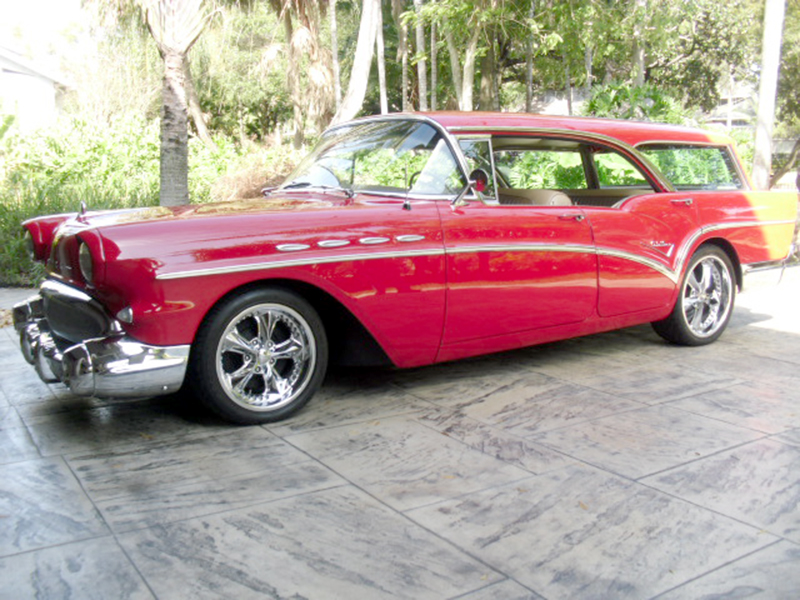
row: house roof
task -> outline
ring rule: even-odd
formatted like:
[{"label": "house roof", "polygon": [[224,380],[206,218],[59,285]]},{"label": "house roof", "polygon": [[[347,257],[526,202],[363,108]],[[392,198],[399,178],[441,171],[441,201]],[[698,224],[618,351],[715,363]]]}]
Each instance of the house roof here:
[{"label": "house roof", "polygon": [[44,66],[27,58],[19,53],[9,48],[0,45],[0,71],[17,73],[44,78],[62,87],[71,87],[66,78],[55,70]]}]

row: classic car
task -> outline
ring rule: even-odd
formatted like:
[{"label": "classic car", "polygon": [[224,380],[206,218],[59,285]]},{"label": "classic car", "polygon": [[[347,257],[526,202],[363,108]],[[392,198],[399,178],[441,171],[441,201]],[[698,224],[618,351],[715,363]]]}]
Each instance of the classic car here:
[{"label": "classic car", "polygon": [[16,306],[13,314],[23,353],[45,382],[63,382],[74,394],[104,397],[143,397],[174,392],[183,386],[222,417],[242,424],[284,419],[305,405],[322,383],[328,364],[419,366],[648,323],[667,341],[690,346],[716,341],[728,324],[737,292],[751,273],[781,269],[791,252],[798,206],[797,193],[753,192],[729,137],[701,130],[648,123],[504,113],[430,113],[368,117],[332,127],[284,183],[258,199],[208,205],[91,212],[35,218],[23,224],[34,257],[48,266],[39,294]]}]

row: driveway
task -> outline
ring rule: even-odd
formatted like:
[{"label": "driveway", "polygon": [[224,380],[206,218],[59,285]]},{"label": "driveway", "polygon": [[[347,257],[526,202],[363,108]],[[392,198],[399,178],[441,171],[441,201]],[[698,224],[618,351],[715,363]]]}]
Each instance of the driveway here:
[{"label": "driveway", "polygon": [[0,328],[0,598],[385,598],[498,600],[522,598],[603,598],[798,597],[800,577],[800,269],[793,270],[779,288],[742,294],[729,329],[719,342],[703,348],[674,348],[643,327],[421,369],[337,371],[302,413],[287,422],[265,427],[233,427],[209,417],[189,398],[177,396],[136,401],[104,401],[73,397],[61,387],[42,384],[20,354],[12,327]]}]

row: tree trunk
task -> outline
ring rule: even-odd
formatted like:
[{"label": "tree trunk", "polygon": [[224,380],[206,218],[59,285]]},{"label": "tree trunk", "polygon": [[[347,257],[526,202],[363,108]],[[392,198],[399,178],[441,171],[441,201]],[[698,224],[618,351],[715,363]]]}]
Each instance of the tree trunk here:
[{"label": "tree trunk", "polygon": [[564,59],[565,69],[565,90],[567,99],[568,115],[573,116],[573,89],[571,79],[571,72],[569,59],[565,55]]},{"label": "tree trunk", "polygon": [[198,96],[194,85],[190,67],[190,63],[187,57],[183,62],[186,94],[188,103],[189,114],[194,124],[198,136],[208,149],[217,151],[217,147],[209,131],[200,105]]},{"label": "tree trunk", "polygon": [[[775,186],[779,180],[791,170],[797,162],[798,167],[798,177],[800,178],[800,163],[797,158],[800,154],[800,138],[795,143],[785,164],[775,172],[770,180],[769,188]],[[800,179],[798,181],[798,190],[800,190]]]},{"label": "tree trunk", "polygon": [[645,50],[644,27],[647,5],[647,0],[635,0],[634,15],[633,44],[633,73],[634,85],[639,86],[644,85],[645,79]]},{"label": "tree trunk", "polygon": [[293,48],[292,40],[294,33],[290,12],[287,8],[282,11],[288,58],[289,68],[287,74],[287,84],[291,101],[293,106],[294,135],[293,142],[293,146],[297,149],[302,147],[304,140],[304,126],[303,103],[302,94],[300,88],[300,75],[296,53]]},{"label": "tree trunk", "polygon": [[382,9],[379,4],[377,18],[376,46],[377,52],[377,64],[379,80],[379,89],[381,114],[388,114],[388,99],[385,64],[385,52],[383,30],[383,18]]},{"label": "tree trunk", "polygon": [[363,6],[357,44],[347,93],[343,99],[340,109],[333,118],[332,123],[334,124],[349,120],[355,117],[362,107],[366,92],[371,65],[376,42],[377,26],[380,8],[380,0],[363,0]]},{"label": "tree trunk", "polygon": [[587,100],[590,97],[593,78],[593,48],[587,43],[584,52],[585,83],[584,88]]},{"label": "tree trunk", "polygon": [[336,112],[340,109],[342,98],[340,68],[338,53],[338,30],[336,18],[336,0],[329,0],[330,25],[332,64],[334,90],[335,108]]},{"label": "tree trunk", "polygon": [[752,177],[755,189],[768,189],[771,166],[772,136],[774,121],[778,77],[780,66],[780,55],[785,12],[785,0],[766,0],[762,49],[762,66],[759,87],[759,96]]},{"label": "tree trunk", "polygon": [[408,62],[408,34],[406,25],[404,23],[401,27],[400,33],[401,43],[400,42],[402,77],[401,82],[402,88],[402,110],[407,113],[411,108],[410,104],[409,91]]},{"label": "tree trunk", "polygon": [[414,6],[417,17],[416,27],[415,25],[416,41],[417,69],[419,93],[419,109],[422,111],[428,111],[427,92],[427,66],[425,58],[425,43],[424,26],[420,19],[420,15],[422,0],[414,0]]},{"label": "tree trunk", "polygon": [[457,102],[460,110],[464,110],[463,105],[463,87],[462,83],[460,61],[459,62],[458,52],[453,39],[452,34],[447,28],[445,31],[445,35],[450,61],[452,79],[456,94]]},{"label": "tree trunk", "polygon": [[401,96],[402,100],[401,105],[401,110],[405,112],[409,110],[409,99],[408,58],[407,26],[402,22],[401,16],[404,10],[404,4],[403,0],[392,0],[392,12],[398,31],[398,42],[397,57],[401,64]]},{"label": "tree trunk", "polygon": [[431,40],[430,44],[431,50],[431,89],[430,93],[431,97],[431,111],[437,111],[437,95],[438,77],[437,46],[438,42],[437,37],[436,23],[434,20],[431,24]]},{"label": "tree trunk", "polygon": [[481,75],[480,80],[479,103],[480,110],[486,111],[495,109],[494,95],[496,62],[493,39],[489,34],[490,41],[486,53],[481,61]]},{"label": "tree trunk", "polygon": [[462,83],[462,96],[463,102],[462,111],[473,111],[473,91],[477,50],[480,33],[480,27],[476,26],[471,36],[466,49],[463,68]]},{"label": "tree trunk", "polygon": [[165,67],[162,94],[160,184],[160,205],[165,206],[177,206],[189,203],[188,184],[188,109],[186,98],[184,72],[184,54],[168,50],[163,56]]}]

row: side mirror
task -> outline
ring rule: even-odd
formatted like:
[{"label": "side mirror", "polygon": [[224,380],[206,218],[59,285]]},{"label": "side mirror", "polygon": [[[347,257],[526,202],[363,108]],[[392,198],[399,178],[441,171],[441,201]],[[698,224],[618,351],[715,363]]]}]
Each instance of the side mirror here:
[{"label": "side mirror", "polygon": [[457,195],[454,199],[451,204],[453,208],[466,205],[467,201],[463,198],[472,190],[482,203],[486,203],[483,193],[488,187],[489,178],[488,173],[484,170],[479,168],[474,170],[470,173],[469,180],[463,189]]},{"label": "side mirror", "polygon": [[487,190],[489,183],[489,177],[487,172],[483,169],[477,168],[470,173],[470,182],[474,191],[477,193],[482,193]]}]

